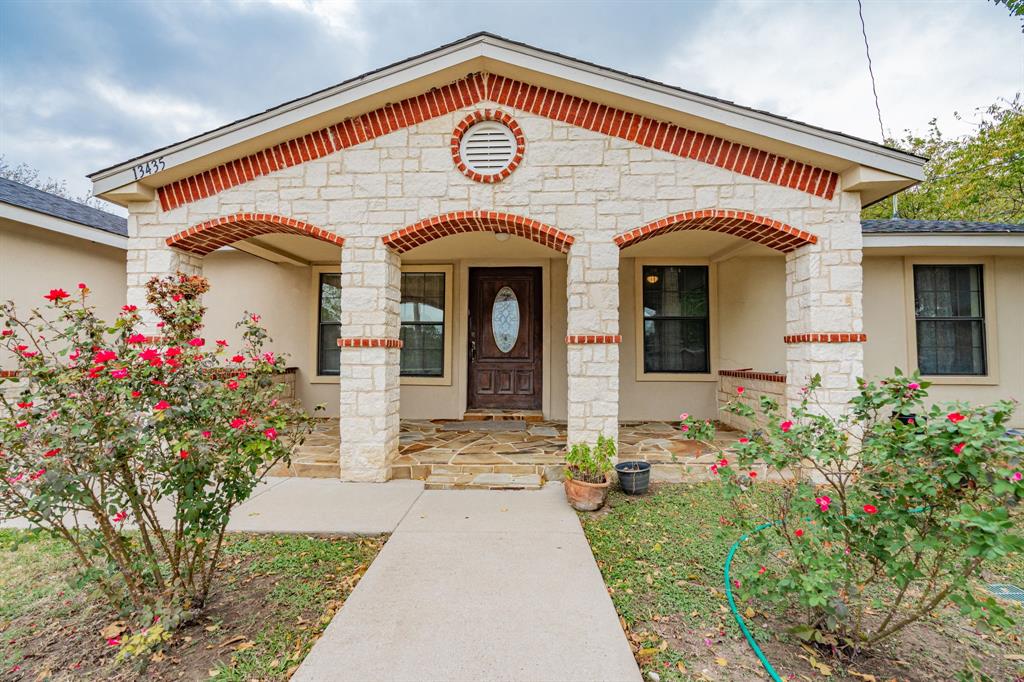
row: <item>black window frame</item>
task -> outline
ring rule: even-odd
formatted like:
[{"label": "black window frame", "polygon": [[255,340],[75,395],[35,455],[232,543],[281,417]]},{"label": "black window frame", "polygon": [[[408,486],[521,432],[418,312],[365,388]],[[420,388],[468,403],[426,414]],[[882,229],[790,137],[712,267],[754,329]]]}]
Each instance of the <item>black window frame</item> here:
[{"label": "black window frame", "polygon": [[[918,368],[922,375],[940,377],[987,377],[989,372],[988,353],[988,343],[986,319],[985,274],[984,265],[980,263],[913,263],[912,269],[915,345]],[[981,371],[957,372],[925,371],[921,366],[921,322],[939,323],[946,322],[956,323],[965,321],[979,323],[980,331]],[[978,307],[980,315],[921,316],[919,312],[918,299],[918,272],[925,269],[937,270],[942,269],[972,271],[977,271],[978,295]]]},{"label": "black window frame", "polygon": [[[323,358],[325,351],[331,350],[323,347],[323,329],[325,325],[340,325],[340,320],[323,320],[323,294],[325,277],[340,277],[340,272],[334,272],[319,272],[317,282],[317,327],[316,331],[317,347],[317,376],[340,376],[340,366],[338,371],[326,371],[323,367]],[[335,340],[334,352],[341,353]],[[339,279],[339,292],[341,287]]]},{"label": "black window frame", "polygon": [[[439,373],[415,372],[408,372],[402,369],[400,360],[400,377],[410,378],[443,379],[446,375],[446,354],[448,350],[446,336],[448,320],[448,288],[450,284],[447,270],[443,269],[436,270],[421,270],[403,271],[401,275],[402,281],[408,275],[440,275],[442,279],[442,292],[441,309],[442,315],[440,321],[406,321],[401,319],[401,312],[399,322],[399,334],[402,338],[401,330],[407,326],[429,326],[440,327],[441,347],[441,360]],[[400,286],[400,310],[404,288]],[[405,344],[399,353],[405,352]]]},{"label": "black window frame", "polygon": [[[703,375],[710,374],[712,370],[711,345],[711,269],[709,265],[686,264],[641,264],[639,285],[640,289],[639,304],[641,346],[643,374],[648,375]],[[649,369],[646,323],[650,321],[656,323],[663,320],[670,321],[676,320],[695,321],[704,321],[704,364],[702,369]],[[683,315],[647,315],[644,301],[645,285],[650,272],[657,270],[660,282],[665,280],[665,270],[669,268],[683,270],[699,270],[703,273],[705,293],[705,316]]]}]

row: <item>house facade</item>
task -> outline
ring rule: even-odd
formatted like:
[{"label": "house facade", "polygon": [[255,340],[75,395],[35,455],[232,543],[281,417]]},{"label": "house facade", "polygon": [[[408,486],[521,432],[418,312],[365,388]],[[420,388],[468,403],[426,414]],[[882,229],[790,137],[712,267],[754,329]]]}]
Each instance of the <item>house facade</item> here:
[{"label": "house facade", "polygon": [[326,403],[339,421],[341,478],[386,481],[399,453],[400,420],[528,414],[565,422],[569,444],[617,435],[620,422],[674,419],[681,411],[717,418],[717,403],[739,385],[792,403],[813,374],[822,375],[821,408],[838,412],[856,389],[856,378],[919,365],[941,383],[936,397],[983,399],[1020,394],[1024,378],[1019,342],[1024,271],[1024,232],[983,230],[937,233],[894,221],[862,226],[861,208],[921,180],[923,159],[892,149],[585,63],[483,33],[92,175],[95,193],[129,209],[125,298],[142,305],[146,280],[179,271],[210,276],[210,334],[230,338],[243,310],[257,311],[298,368],[297,393],[307,404]]}]

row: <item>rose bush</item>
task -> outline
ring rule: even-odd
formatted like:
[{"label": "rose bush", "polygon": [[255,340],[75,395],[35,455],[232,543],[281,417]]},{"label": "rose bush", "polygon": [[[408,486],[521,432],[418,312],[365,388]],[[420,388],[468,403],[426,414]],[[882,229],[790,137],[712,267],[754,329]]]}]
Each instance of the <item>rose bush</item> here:
[{"label": "rose bush", "polygon": [[[812,401],[821,379],[816,377],[805,390],[802,402],[787,417],[776,402],[763,397],[758,404],[765,426],[743,436],[728,457],[712,466],[735,505],[736,517],[748,527],[759,521],[776,521],[773,526],[751,536],[742,550],[748,561],[734,573],[740,594],[802,616],[803,623],[793,631],[802,638],[851,653],[880,642],[950,601],[972,619],[994,626],[1008,626],[1007,614],[993,598],[979,598],[975,582],[986,563],[1022,551],[1024,542],[1013,515],[1024,492],[1021,473],[1024,445],[1006,430],[1016,404],[1008,400],[985,406],[953,405],[925,407],[928,382],[899,373],[878,383],[862,381],[844,416],[826,416]],[[768,510],[753,499],[761,466],[780,487]],[[739,396],[724,409],[750,419],[756,411]]]},{"label": "rose bush", "polygon": [[312,417],[279,395],[284,387],[272,377],[285,368],[283,359],[262,350],[268,336],[253,314],[239,322],[243,340],[240,348],[200,336],[204,312],[199,298],[209,287],[203,278],[180,275],[149,282],[148,299],[158,317],[159,338],[141,333],[141,312],[129,304],[111,325],[102,321],[88,304],[89,289],[82,283],[75,295],[59,289],[49,291],[47,307],[20,318],[11,302],[0,306],[0,343],[17,358],[16,397],[0,393],[0,516],[26,518],[33,526],[63,538],[74,548],[82,576],[95,581],[112,605],[151,631],[137,636],[149,640],[157,620],[162,634],[202,608],[211,588],[230,511],[247,498],[271,466],[286,459],[311,430]]}]

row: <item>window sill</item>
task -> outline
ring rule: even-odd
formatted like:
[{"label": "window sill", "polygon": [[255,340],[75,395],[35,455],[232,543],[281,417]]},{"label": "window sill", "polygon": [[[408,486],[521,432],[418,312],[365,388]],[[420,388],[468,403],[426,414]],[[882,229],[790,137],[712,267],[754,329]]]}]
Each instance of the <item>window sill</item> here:
[{"label": "window sill", "polygon": [[703,373],[699,374],[679,373],[644,373],[642,372],[638,374],[636,381],[643,382],[718,382],[718,377],[716,373]]},{"label": "window sill", "polygon": [[410,376],[406,377],[400,377],[400,386],[451,386],[451,378],[442,376],[440,377],[415,377]]},{"label": "window sill", "polygon": [[338,376],[328,375],[319,375],[312,377],[309,381],[310,384],[337,384],[340,382],[340,378]]},{"label": "window sill", "polygon": [[1000,383],[997,375],[969,376],[941,375],[937,376],[921,375],[921,379],[935,385],[997,385]]}]

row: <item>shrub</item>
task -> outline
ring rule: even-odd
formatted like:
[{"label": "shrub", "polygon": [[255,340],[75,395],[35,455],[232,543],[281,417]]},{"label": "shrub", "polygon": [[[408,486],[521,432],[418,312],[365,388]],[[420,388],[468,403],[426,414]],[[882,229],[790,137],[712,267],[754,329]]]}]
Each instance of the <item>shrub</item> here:
[{"label": "shrub", "polygon": [[572,445],[566,456],[566,462],[565,477],[572,479],[590,483],[604,483],[607,474],[612,468],[612,461],[616,454],[616,445],[613,439],[602,435],[598,437],[596,446],[592,447],[588,444],[580,443]]},{"label": "shrub", "polygon": [[[803,615],[804,623],[793,631],[803,638],[853,651],[878,643],[951,601],[974,620],[1000,627],[1010,624],[1004,610],[991,598],[979,598],[972,585],[986,563],[1023,550],[1024,541],[1011,516],[1023,493],[1020,471],[1024,445],[1006,430],[1015,405],[1011,400],[974,408],[963,403],[925,408],[927,382],[898,372],[880,383],[859,382],[859,392],[850,402],[847,414],[837,417],[825,415],[812,401],[821,378],[815,377],[788,418],[770,398],[759,400],[766,427],[748,434],[734,447],[735,463],[725,458],[712,468],[720,475],[738,517],[750,516],[755,508],[749,495],[757,481],[758,463],[765,463],[769,477],[782,483],[769,517],[776,524],[750,537],[745,550],[752,563],[740,568],[737,582],[746,594]],[[749,419],[755,411],[739,397],[725,408]]]},{"label": "shrub", "polygon": [[161,617],[161,633],[204,606],[220,556],[222,539],[232,509],[247,498],[272,464],[286,459],[309,432],[313,419],[279,395],[283,387],[272,376],[284,369],[284,360],[262,350],[268,338],[256,315],[247,314],[240,324],[243,347],[229,351],[227,341],[210,341],[198,336],[204,312],[198,297],[209,288],[204,278],[182,276],[152,280],[148,285],[149,300],[159,319],[161,338],[148,337],[140,332],[141,313],[131,304],[108,326],[88,304],[89,289],[82,283],[75,297],[60,289],[50,291],[48,308],[19,318],[11,301],[0,306],[0,342],[16,356],[22,385],[16,398],[0,397],[0,517],[21,517],[69,542],[78,558],[81,576],[94,580],[112,605],[148,627]]}]

